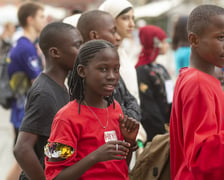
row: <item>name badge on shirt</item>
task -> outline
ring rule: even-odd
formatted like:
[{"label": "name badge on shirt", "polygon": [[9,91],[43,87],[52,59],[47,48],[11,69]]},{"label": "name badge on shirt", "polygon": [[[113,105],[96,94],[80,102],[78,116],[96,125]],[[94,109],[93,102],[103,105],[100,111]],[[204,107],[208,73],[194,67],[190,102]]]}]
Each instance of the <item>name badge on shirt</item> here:
[{"label": "name badge on shirt", "polygon": [[167,96],[167,101],[168,103],[172,103],[173,98],[174,88],[172,80],[166,80],[165,83],[165,88]]},{"label": "name badge on shirt", "polygon": [[105,142],[114,141],[118,140],[117,137],[115,130],[111,130],[113,131],[106,131],[104,132],[104,136]]}]

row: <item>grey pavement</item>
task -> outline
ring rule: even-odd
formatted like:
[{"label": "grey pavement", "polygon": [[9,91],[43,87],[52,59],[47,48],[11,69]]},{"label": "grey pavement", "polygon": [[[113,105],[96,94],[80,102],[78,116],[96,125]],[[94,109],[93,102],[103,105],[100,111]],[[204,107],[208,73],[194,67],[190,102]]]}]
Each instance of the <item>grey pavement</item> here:
[{"label": "grey pavement", "polygon": [[10,110],[6,110],[1,107],[0,108],[0,148],[0,180],[5,180],[8,172],[10,169],[14,161],[14,157],[12,152],[13,146],[14,136],[12,124],[11,124],[9,119],[10,115]]}]

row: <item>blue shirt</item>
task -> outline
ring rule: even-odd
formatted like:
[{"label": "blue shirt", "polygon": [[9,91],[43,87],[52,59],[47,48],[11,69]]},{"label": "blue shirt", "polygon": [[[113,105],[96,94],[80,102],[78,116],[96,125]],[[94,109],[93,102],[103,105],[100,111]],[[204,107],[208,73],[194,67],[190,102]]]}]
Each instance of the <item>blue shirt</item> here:
[{"label": "blue shirt", "polygon": [[[10,50],[9,56],[10,62],[8,67],[8,71],[10,78],[11,78],[14,73],[19,72],[24,72],[30,80],[34,80],[40,73],[42,71],[42,67],[38,56],[36,47],[35,46],[30,40],[25,37],[20,37],[14,47]],[[20,97],[14,101],[12,105],[11,118],[10,120],[13,124],[15,128],[19,128],[24,115],[25,95],[24,97]]]},{"label": "blue shirt", "polygon": [[175,58],[176,73],[178,76],[180,68],[184,67],[188,67],[189,65],[190,53],[191,51],[190,46],[182,46],[184,47],[179,47],[175,52],[174,54]]}]

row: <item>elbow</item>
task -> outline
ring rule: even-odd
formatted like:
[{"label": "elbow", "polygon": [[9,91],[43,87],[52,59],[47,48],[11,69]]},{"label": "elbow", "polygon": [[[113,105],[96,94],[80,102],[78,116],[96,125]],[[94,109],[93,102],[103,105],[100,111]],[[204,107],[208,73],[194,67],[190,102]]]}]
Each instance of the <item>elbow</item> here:
[{"label": "elbow", "polygon": [[23,158],[25,154],[26,154],[28,150],[27,150],[26,146],[22,145],[21,147],[21,145],[17,143],[14,148],[13,151],[14,156],[17,160]]},{"label": "elbow", "polygon": [[17,159],[20,153],[20,151],[18,145],[16,144],[13,150],[13,153],[16,159]]}]

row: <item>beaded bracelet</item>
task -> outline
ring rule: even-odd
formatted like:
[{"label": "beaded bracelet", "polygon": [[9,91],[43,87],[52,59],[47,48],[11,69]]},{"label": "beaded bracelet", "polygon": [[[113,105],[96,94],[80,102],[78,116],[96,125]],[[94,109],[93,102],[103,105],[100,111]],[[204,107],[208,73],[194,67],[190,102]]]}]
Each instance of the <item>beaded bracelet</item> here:
[{"label": "beaded bracelet", "polygon": [[129,148],[131,152],[132,151],[133,152],[137,150],[138,149],[138,145],[136,141],[134,145],[133,145]]}]

